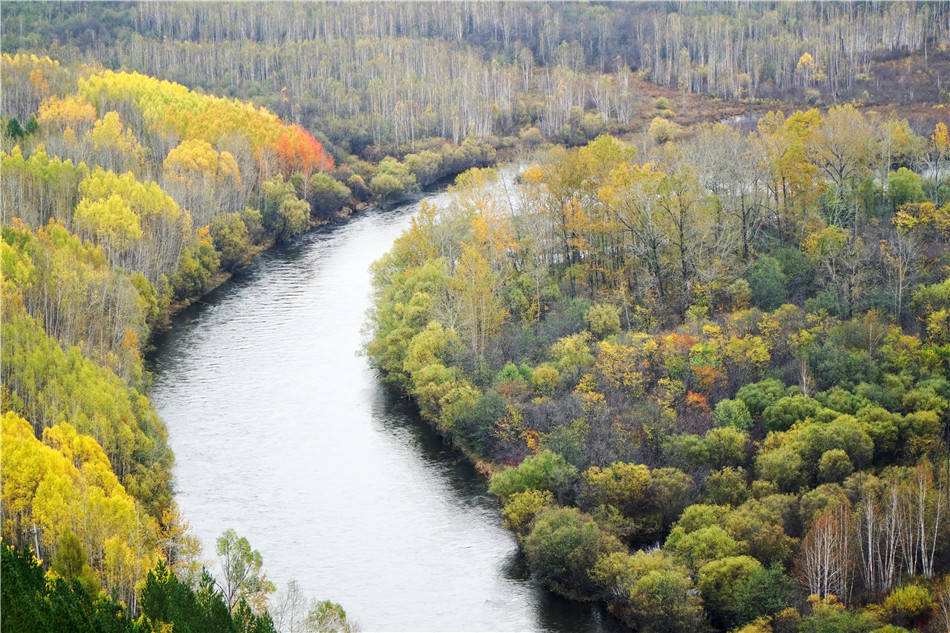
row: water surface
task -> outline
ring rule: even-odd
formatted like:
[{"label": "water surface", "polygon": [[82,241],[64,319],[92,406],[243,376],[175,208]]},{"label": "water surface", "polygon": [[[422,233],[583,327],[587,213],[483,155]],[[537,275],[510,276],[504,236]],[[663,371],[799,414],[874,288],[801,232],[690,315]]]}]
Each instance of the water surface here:
[{"label": "water surface", "polygon": [[[229,282],[178,316],[152,357],[153,401],[167,427],[175,458],[176,499],[203,545],[205,558],[213,559],[215,537],[232,527],[262,553],[267,574],[281,589],[293,578],[307,596],[339,602],[364,631],[442,630],[463,631],[613,631],[619,625],[599,607],[563,601],[526,578],[513,536],[503,529],[494,500],[486,495],[485,485],[466,461],[442,442],[407,403],[384,388],[365,357],[360,355],[366,311],[370,305],[369,267],[408,225],[417,203],[386,211],[372,211],[342,224],[312,232],[291,245],[264,254],[242,277]],[[428,196],[431,203],[446,204],[447,193]]]}]

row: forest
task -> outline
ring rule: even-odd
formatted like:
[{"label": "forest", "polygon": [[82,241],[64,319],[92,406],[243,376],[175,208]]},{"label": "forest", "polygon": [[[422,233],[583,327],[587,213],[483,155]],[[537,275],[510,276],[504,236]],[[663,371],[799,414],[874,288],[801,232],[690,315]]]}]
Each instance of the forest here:
[{"label": "forest", "polygon": [[[148,399],[149,379],[142,360],[151,335],[166,325],[171,314],[248,264],[257,252],[331,218],[344,186],[326,175],[335,165],[319,141],[299,126],[282,122],[276,114],[243,102],[196,93],[183,86],[139,74],[63,65],[48,57],[3,54],[3,75],[24,78],[38,104],[24,126],[15,116],[5,120],[2,160],[2,403],[3,611],[5,631],[146,631],[161,630],[266,632],[278,630],[284,613],[266,606],[275,588],[263,572],[261,555],[233,531],[224,533],[216,545],[223,579],[216,580],[203,565],[198,543],[175,505],[171,481],[173,461],[165,428]],[[347,627],[342,609],[333,603],[315,603],[309,613],[311,630]]]},{"label": "forest", "polygon": [[[424,205],[409,229],[373,268],[374,300],[367,353],[385,380],[483,473],[535,579],[563,597],[604,603],[621,622],[638,631],[849,632],[950,630],[950,381],[950,282],[947,277],[950,201],[948,116],[950,11],[945,3],[311,3],[9,3],[2,4],[0,191],[2,198],[2,470],[2,610],[6,629],[14,631],[353,631],[342,606],[268,581],[260,551],[224,524],[214,552],[203,552],[176,504],[168,432],[152,404],[145,355],[175,314],[243,270],[263,251],[372,207],[390,207],[453,181],[448,208]],[[502,194],[495,166],[517,165],[517,187]]]},{"label": "forest", "polygon": [[490,486],[534,573],[554,591],[579,600],[605,600],[617,616],[637,631],[734,630],[744,631],[943,631],[950,624],[948,427],[946,229],[950,205],[948,181],[926,167],[946,159],[950,138],[943,122],[925,136],[912,131],[905,120],[875,118],[845,104],[828,109],[767,114],[749,135],[719,123],[700,126],[680,142],[649,136],[632,144],[605,135],[578,149],[552,148],[522,171],[517,193],[501,196],[491,190],[494,169],[466,171],[455,183],[456,201],[445,209],[425,208],[375,269],[374,338],[367,349],[389,382],[414,398],[422,414],[491,476]]}]

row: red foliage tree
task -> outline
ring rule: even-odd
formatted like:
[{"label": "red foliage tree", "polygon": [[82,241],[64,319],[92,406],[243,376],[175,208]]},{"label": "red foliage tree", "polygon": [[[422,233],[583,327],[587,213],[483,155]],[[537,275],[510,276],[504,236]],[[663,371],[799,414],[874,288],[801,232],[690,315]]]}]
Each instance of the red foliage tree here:
[{"label": "red foliage tree", "polygon": [[322,144],[299,125],[292,125],[284,128],[275,144],[275,148],[280,168],[284,175],[288,176],[294,173],[301,173],[307,181],[314,171],[320,170],[325,171],[334,168],[334,161],[325,151]]}]

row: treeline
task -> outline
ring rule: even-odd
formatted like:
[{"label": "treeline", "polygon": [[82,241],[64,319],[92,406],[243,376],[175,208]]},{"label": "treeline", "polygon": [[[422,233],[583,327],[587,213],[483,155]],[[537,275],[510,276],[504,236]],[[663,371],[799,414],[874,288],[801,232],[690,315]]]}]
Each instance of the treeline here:
[{"label": "treeline", "polygon": [[217,580],[199,564],[200,549],[172,500],[172,457],[164,426],[147,397],[148,381],[141,357],[151,334],[166,323],[171,313],[249,263],[259,250],[290,238],[331,217],[352,202],[350,190],[336,179],[334,161],[312,135],[266,110],[242,102],[195,93],[182,86],[133,73],[116,73],[91,67],[65,67],[47,57],[3,55],[4,88],[11,77],[27,78],[29,88],[3,100],[27,111],[25,126],[4,110],[2,165],[2,443],[2,577],[4,630],[17,631],[275,631],[285,611],[313,630],[346,630],[345,613],[335,604],[309,605],[297,594],[291,610],[267,610],[273,587],[261,570],[261,555],[230,531],[217,542],[222,567]]},{"label": "treeline", "polygon": [[[729,99],[781,98],[832,102],[884,94],[896,100],[942,102],[939,63],[946,60],[949,16],[943,3],[703,3],[525,5],[520,3],[385,4],[321,5],[268,4],[266,12],[256,4],[203,5],[82,3],[44,7],[12,3],[3,50],[51,50],[61,59],[136,70],[220,93],[257,100],[287,119],[324,132],[333,143],[359,155],[367,145],[383,145],[387,151],[432,136],[460,142],[465,138],[513,135],[536,126],[548,138],[565,141],[584,128],[608,125],[625,130],[636,117],[639,78],[673,89]],[[908,77],[882,63],[913,56],[922,59]],[[891,87],[912,81],[914,96]]]},{"label": "treeline", "polygon": [[374,337],[367,350],[388,381],[415,400],[422,414],[486,471],[534,574],[555,591],[574,598],[605,600],[616,615],[638,631],[728,630],[762,631],[943,631],[950,609],[948,408],[946,236],[949,184],[939,168],[950,146],[945,124],[920,137],[903,120],[870,118],[847,106],[791,114],[769,113],[748,136],[720,124],[703,126],[679,143],[654,134],[635,148],[604,135],[582,148],[552,150],[522,172],[515,193],[492,191],[492,170],[467,172],[456,184],[457,201],[444,210],[425,207],[389,253],[375,265]]},{"label": "treeline", "polygon": [[[323,220],[360,205],[401,200],[423,188],[472,167],[493,164],[497,150],[513,146],[514,139],[461,139],[458,144],[431,136],[385,151],[380,147],[367,148],[357,132],[347,127],[335,135],[341,146],[323,144],[298,125],[284,126],[272,112],[233,100],[202,96],[179,85],[138,74],[103,71],[94,64],[62,66],[57,60],[25,54],[3,56],[3,106],[6,147],[18,142],[31,147],[43,143],[47,152],[75,163],[94,163],[116,172],[130,171],[140,178],[152,179],[190,211],[199,227],[207,224],[216,208],[238,213],[247,206],[251,192],[259,191],[260,183],[278,173],[286,177],[297,174],[294,184],[297,195],[311,203],[313,216]],[[45,193],[40,191],[33,204],[47,204]],[[352,146],[366,150],[358,157],[345,149]],[[186,81],[195,77],[193,67],[181,77]],[[46,180],[59,182],[60,176],[46,175]],[[17,191],[10,191],[19,203],[23,196]],[[254,130],[246,134],[234,132],[239,129]]]}]

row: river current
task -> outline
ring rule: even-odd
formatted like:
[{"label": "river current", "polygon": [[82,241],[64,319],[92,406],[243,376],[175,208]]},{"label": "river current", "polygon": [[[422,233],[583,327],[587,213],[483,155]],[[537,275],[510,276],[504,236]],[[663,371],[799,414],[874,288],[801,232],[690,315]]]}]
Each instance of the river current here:
[{"label": "river current", "polygon": [[[167,428],[176,459],[174,472],[176,500],[203,546],[203,559],[213,561],[215,537],[232,527],[261,552],[268,577],[281,589],[294,578],[306,596],[339,602],[363,631],[616,631],[620,627],[601,607],[562,600],[526,577],[514,537],[504,529],[496,505],[472,467],[419,419],[412,406],[386,389],[360,350],[365,339],[366,312],[371,302],[369,265],[389,249],[419,206],[417,202],[388,210],[372,210],[348,221],[309,233],[290,245],[264,253],[248,270],[178,315],[150,360],[153,379],[152,399]],[[448,203],[448,193],[425,198],[436,205]]]}]

